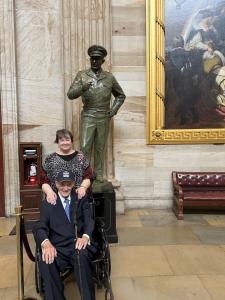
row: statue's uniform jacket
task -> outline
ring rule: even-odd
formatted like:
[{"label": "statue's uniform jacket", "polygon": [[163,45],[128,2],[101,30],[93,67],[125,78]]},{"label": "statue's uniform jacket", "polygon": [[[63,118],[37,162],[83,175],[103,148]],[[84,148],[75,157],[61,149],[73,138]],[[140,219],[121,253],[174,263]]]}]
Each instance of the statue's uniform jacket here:
[{"label": "statue's uniform jacket", "polygon": [[[92,110],[95,112],[104,112],[109,113],[110,107],[111,93],[115,98],[112,108],[119,106],[121,106],[125,99],[125,95],[122,89],[117,81],[113,75],[109,72],[102,70],[98,77],[91,69],[87,69],[89,70],[79,71],[77,74],[68,92],[68,99],[75,99],[82,95],[83,108],[84,112],[91,111],[88,113],[92,114]],[[92,80],[92,85],[88,90],[83,92],[82,88],[84,83],[88,82]]]},{"label": "statue's uniform jacket", "polygon": [[[76,76],[69,90],[67,95],[70,100],[75,99],[81,96],[83,104],[83,110],[81,116],[81,124],[80,141],[82,150],[90,160],[90,154],[93,142],[95,147],[95,164],[94,169],[97,176],[101,177],[103,176],[104,158],[104,151],[109,129],[110,111],[112,116],[115,115],[120,107],[123,103],[126,97],[122,89],[112,73],[101,70],[100,74],[96,74],[90,69],[87,70],[79,71]],[[88,90],[84,91],[83,86],[86,83],[91,82],[91,85]],[[111,95],[115,96],[115,98],[111,107]]]}]

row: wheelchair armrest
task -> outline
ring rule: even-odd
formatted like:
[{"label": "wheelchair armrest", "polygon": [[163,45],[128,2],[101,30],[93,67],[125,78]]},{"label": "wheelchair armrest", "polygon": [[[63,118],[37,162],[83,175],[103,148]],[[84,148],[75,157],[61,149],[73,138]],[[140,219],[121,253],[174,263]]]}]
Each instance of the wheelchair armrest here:
[{"label": "wheelchair armrest", "polygon": [[104,228],[105,224],[105,223],[102,218],[98,217],[97,218],[96,216],[95,221],[98,227],[99,226],[100,228]]}]

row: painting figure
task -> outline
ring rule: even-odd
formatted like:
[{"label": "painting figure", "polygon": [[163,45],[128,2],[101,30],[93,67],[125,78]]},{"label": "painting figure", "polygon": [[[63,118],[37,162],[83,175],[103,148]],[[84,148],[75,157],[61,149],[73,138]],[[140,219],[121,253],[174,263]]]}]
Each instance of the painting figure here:
[{"label": "painting figure", "polygon": [[[203,0],[198,2],[191,0],[184,3],[178,8],[174,3],[173,7],[170,1],[166,1],[167,8],[166,13],[171,14],[166,17],[167,22],[166,26],[167,30],[166,35],[166,89],[165,112],[165,128],[168,129],[225,128],[224,99],[224,91],[223,87],[224,83],[225,49],[225,36],[224,31],[221,26],[225,23],[225,1],[209,1]],[[177,27],[174,34],[171,28]]]}]

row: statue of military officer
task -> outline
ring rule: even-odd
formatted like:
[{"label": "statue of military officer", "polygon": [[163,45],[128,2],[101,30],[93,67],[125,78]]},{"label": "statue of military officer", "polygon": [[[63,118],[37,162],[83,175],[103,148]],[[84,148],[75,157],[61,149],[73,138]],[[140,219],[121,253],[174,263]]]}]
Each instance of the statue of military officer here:
[{"label": "statue of military officer", "polygon": [[[101,65],[105,62],[104,57],[107,57],[107,52],[104,47],[97,45],[93,45],[88,50],[88,54],[90,57],[90,62],[91,68],[86,70],[79,71],[76,76],[67,94],[68,98],[72,100],[82,96],[83,110],[81,114],[80,141],[81,148],[84,154],[90,159],[91,155],[92,146],[94,146],[94,173],[98,182],[104,182],[103,178],[105,149],[109,128],[109,122],[112,117],[117,114],[117,112],[124,101],[126,96],[114,76],[109,72],[103,70]],[[111,93],[115,98],[111,107]]]}]

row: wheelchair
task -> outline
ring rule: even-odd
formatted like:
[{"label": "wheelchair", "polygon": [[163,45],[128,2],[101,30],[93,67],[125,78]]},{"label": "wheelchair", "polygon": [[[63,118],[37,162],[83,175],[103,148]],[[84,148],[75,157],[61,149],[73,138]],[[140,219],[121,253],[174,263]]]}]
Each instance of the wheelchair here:
[{"label": "wheelchair", "polygon": [[[114,300],[114,296],[113,294],[110,276],[111,274],[111,266],[110,251],[104,228],[104,223],[101,218],[95,218],[95,224],[93,234],[93,240],[97,245],[97,250],[93,257],[92,261],[93,271],[93,279],[95,284],[98,289],[105,288],[105,300]],[[35,264],[35,280],[36,290],[39,295],[44,299],[44,283],[39,270],[39,262],[41,258],[41,249],[37,248],[36,247]],[[73,272],[72,268],[68,268],[62,273],[60,273],[61,279],[64,280]]]}]

